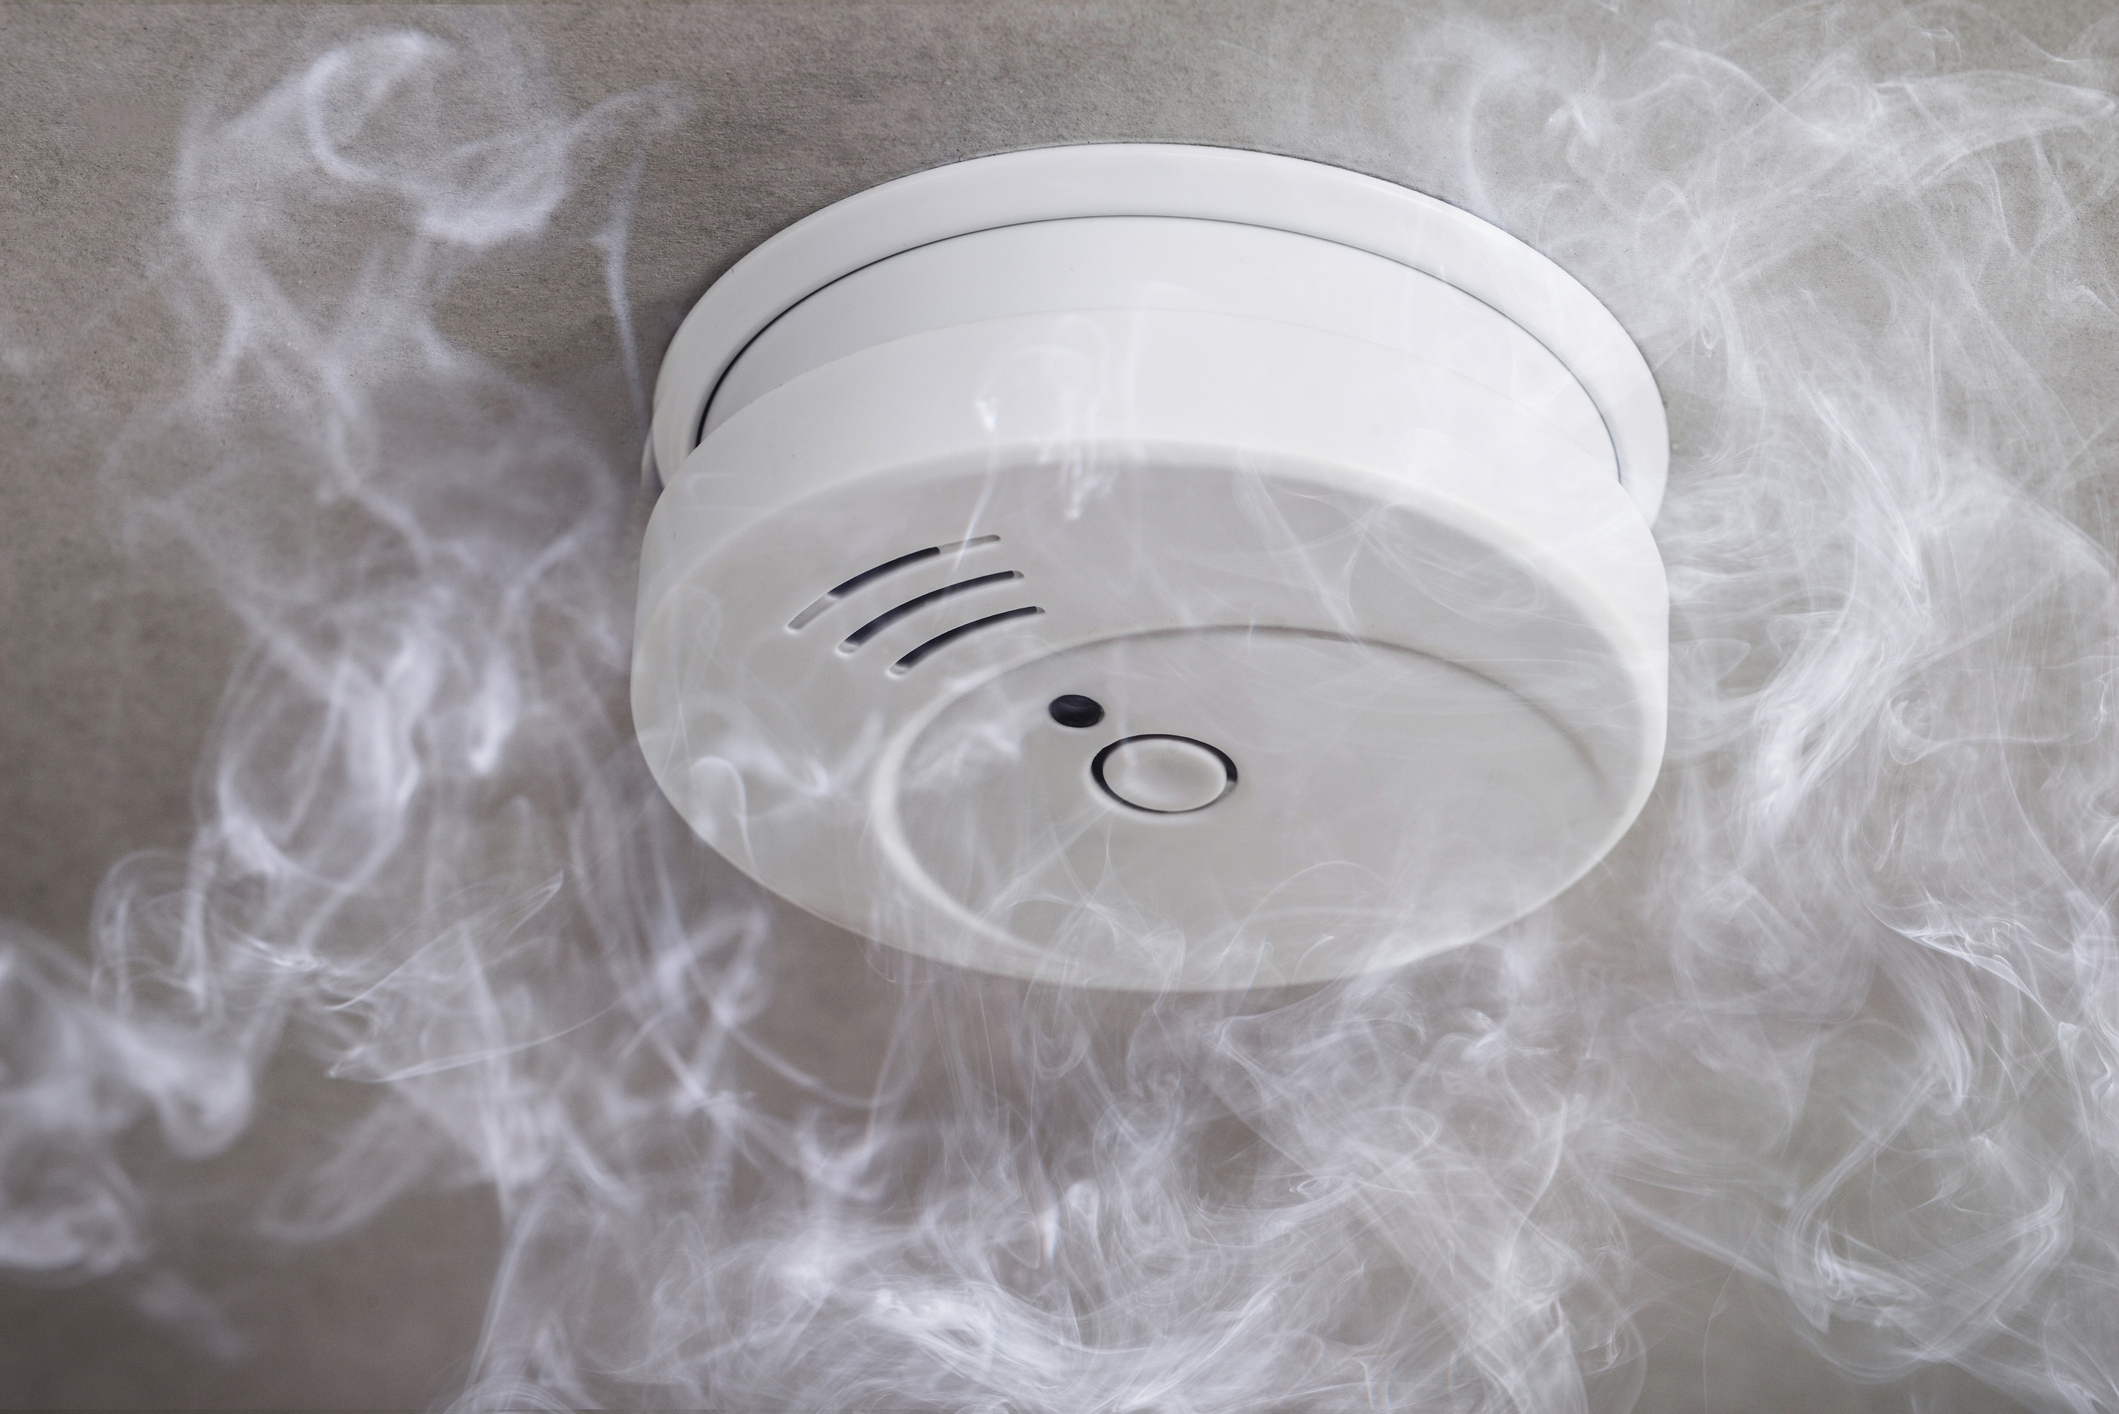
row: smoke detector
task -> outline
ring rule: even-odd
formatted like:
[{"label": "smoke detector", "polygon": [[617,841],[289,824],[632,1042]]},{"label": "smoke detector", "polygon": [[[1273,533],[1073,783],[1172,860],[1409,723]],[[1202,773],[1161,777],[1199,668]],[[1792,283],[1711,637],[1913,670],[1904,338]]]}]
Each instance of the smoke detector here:
[{"label": "smoke detector", "polygon": [[910,951],[992,972],[1107,988],[1210,990],[1314,981],[1405,961],[1483,936],[1555,897],[1608,851],[1641,810],[1663,755],[1667,587],[1650,531],[1667,465],[1667,427],[1650,370],[1611,313],[1556,265],[1502,231],[1435,199],[1348,171],[1272,155],[1183,146],[1098,145],[1015,152],[916,174],[839,201],[765,242],[712,286],[677,332],[658,381],[650,456],[668,475],[644,543],[633,679],[635,723],[654,778],[699,836],[769,889],[835,924]]}]

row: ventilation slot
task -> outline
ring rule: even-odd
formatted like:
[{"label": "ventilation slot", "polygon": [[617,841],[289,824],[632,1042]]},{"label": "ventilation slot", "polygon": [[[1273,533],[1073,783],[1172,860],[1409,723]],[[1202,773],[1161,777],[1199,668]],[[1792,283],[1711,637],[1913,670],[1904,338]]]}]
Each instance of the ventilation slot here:
[{"label": "ventilation slot", "polygon": [[788,624],[789,630],[801,630],[836,602],[877,580],[913,564],[997,542],[1001,538],[996,534],[990,534],[948,544],[925,548],[886,561],[856,575],[835,586],[795,616]]},{"label": "ventilation slot", "polygon": [[946,598],[987,585],[1023,578],[1020,572],[1009,570],[985,575],[952,584],[918,596],[888,610],[857,629],[840,644],[840,651],[850,653],[898,621]]},{"label": "ventilation slot", "polygon": [[950,629],[928,640],[899,658],[890,670],[894,674],[901,674],[910,670],[927,657],[968,634],[1011,620],[1039,615],[1045,612],[1041,607],[1029,606],[994,614]]}]

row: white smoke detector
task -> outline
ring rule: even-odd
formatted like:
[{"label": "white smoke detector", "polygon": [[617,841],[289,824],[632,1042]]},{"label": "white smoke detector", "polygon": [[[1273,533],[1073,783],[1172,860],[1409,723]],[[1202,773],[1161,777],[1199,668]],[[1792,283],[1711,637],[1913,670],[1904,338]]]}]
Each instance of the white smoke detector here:
[{"label": "white smoke detector", "polygon": [[1667,425],[1649,369],[1614,317],[1557,266],[1505,233],[1440,201],[1350,172],[1278,156],[1182,146],[1099,145],[1018,152],[922,173],[841,200],[764,243],[711,287],[676,334],[658,383],[651,455],[668,478],[644,545],[632,692],[640,741],[658,783],[701,837],[768,888],[837,925],[914,952],[993,972],[1110,988],[1210,989],[1312,981],[1408,960],[1485,935],[1553,898],[1608,851],[1642,808],[1662,757],[1666,703],[1666,584],[1650,530],[1667,466]]}]

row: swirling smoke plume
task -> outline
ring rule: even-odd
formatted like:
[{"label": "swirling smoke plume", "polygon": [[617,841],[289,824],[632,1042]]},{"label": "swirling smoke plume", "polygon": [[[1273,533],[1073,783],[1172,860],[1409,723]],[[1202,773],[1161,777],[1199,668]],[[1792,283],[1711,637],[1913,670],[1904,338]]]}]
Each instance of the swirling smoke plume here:
[{"label": "swirling smoke plume", "polygon": [[[379,31],[317,55],[244,107],[196,110],[173,178],[163,285],[193,357],[180,398],[132,418],[110,456],[174,447],[206,471],[137,511],[190,545],[247,634],[199,779],[190,849],[124,859],[98,894],[89,960],[20,928],[0,936],[0,1265],[42,1280],[153,1272],[162,1200],[135,1155],[213,1156],[246,1131],[267,1060],[292,1046],[371,1096],[256,1197],[255,1223],[290,1244],[344,1234],[417,1187],[488,1186],[506,1247],[457,1408],[655,1407],[1010,1410],[1623,1410],[1634,1402],[1673,1259],[1720,1263],[1822,1360],[1857,1382],[1948,1370],[2039,1410],[2119,1408],[2119,584],[2113,554],[2115,282],[2119,27],[2055,57],[2017,41],[2009,70],[1969,68],[1952,35],[1995,23],[1973,8],[1801,8],[1755,28],[1584,8],[1517,25],[1470,8],[1406,19],[1402,47],[1378,60],[1409,172],[1550,253],[1618,311],[1649,356],[1673,417],[1675,462],[1659,532],[1674,596],[1670,759],[1650,811],[1611,862],[1555,905],[1496,938],[1402,970],[1284,994],[1153,997],[1026,987],[847,942],[791,945],[782,912],[699,847],[649,781],[624,710],[637,542],[648,491],[578,407],[445,338],[437,302],[480,259],[540,242],[586,243],[603,261],[636,421],[656,351],[631,328],[625,265],[633,192],[686,95],[649,89],[573,113],[510,45]],[[336,287],[285,279],[289,254],[324,239],[359,243]],[[238,1359],[243,1334],[143,1277],[202,1339]]]}]

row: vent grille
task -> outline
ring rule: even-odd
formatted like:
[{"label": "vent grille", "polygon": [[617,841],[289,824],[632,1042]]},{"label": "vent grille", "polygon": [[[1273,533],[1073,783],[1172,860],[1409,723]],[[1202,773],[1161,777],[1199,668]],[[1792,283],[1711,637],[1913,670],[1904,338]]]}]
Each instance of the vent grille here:
[{"label": "vent grille", "polygon": [[912,598],[882,613],[857,629],[840,644],[840,651],[850,653],[896,622],[948,597],[988,585],[1022,578],[1020,571],[1008,570],[988,574],[957,582]]},{"label": "vent grille", "polygon": [[790,630],[799,631],[840,600],[873,582],[914,564],[1000,541],[996,533],[942,545],[929,547],[898,556],[861,572],[833,587],[794,617],[787,625]]},{"label": "vent grille", "polygon": [[905,654],[895,662],[890,670],[892,674],[902,674],[910,670],[927,657],[969,634],[1007,621],[1044,614],[1044,609],[1037,606],[1027,606],[987,616],[956,627],[939,634]]},{"label": "vent grille", "polygon": [[[786,625],[790,631],[800,632],[840,602],[904,570],[950,555],[999,542],[1000,535],[989,534],[943,545],[930,546],[885,560],[839,583],[802,610]],[[839,654],[854,655],[867,643],[899,623],[966,593],[1025,578],[1019,570],[1007,569],[976,575],[909,597],[873,615],[837,644]],[[1044,614],[1042,606],[1029,605],[990,614],[941,630],[902,655],[888,669],[892,675],[903,675],[929,657],[972,633],[1012,621]]]}]

